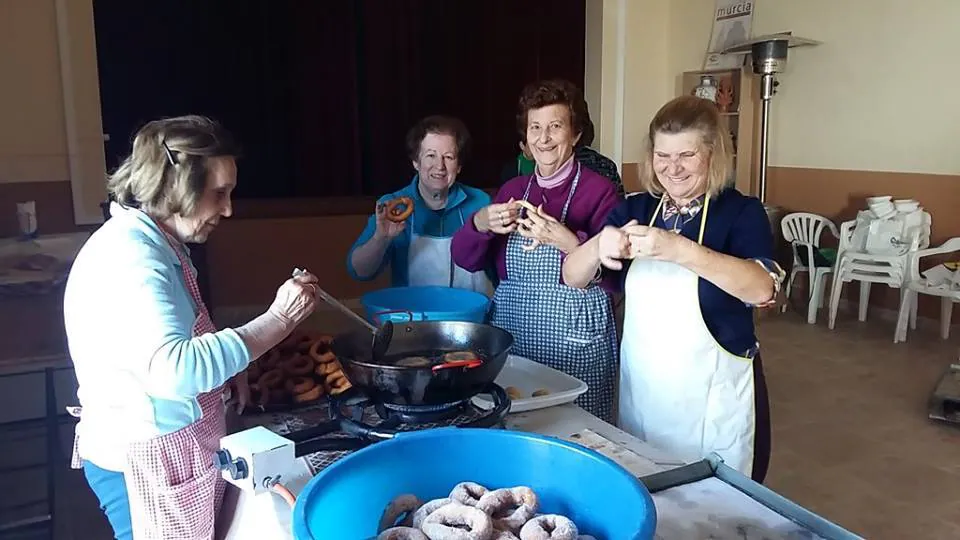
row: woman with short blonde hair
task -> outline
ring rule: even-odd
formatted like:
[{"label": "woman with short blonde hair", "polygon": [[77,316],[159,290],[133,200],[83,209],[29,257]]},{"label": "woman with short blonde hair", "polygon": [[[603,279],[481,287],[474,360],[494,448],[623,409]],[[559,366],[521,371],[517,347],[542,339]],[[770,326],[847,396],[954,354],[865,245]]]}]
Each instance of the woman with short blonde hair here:
[{"label": "woman with short blonde hair", "polygon": [[241,409],[250,395],[243,372],[249,364],[289,335],[316,307],[316,278],[308,273],[284,281],[267,311],[241,327],[216,330],[201,297],[186,243],[204,243],[221,219],[232,215],[231,193],[236,184],[236,143],[218,123],[198,115],[151,121],[136,133],[131,154],[108,180],[112,217],[87,240],[73,263],[64,294],[64,318],[69,350],[79,384],[78,395],[81,406],[72,466],[82,469],[118,539],[143,538],[211,539],[225,484],[211,460],[225,433],[227,385],[231,386]]},{"label": "woman with short blonde hair", "polygon": [[611,212],[603,231],[565,258],[563,276],[571,286],[586,286],[599,276],[617,275],[625,296],[625,319],[620,353],[619,418],[622,429],[692,462],[715,452],[730,466],[762,483],[769,463],[770,443],[769,407],[753,319],[753,308],[773,305],[785,274],[774,260],[772,231],[762,202],[740,193],[728,183],[732,150],[726,126],[713,102],[685,95],[665,104],[650,123],[641,174],[647,192],[631,197]]},{"label": "woman with short blonde hair", "polygon": [[644,142],[645,150],[639,163],[639,177],[643,191],[658,196],[665,194],[665,188],[658,178],[655,168],[656,156],[654,142],[658,133],[670,135],[692,130],[700,135],[693,157],[706,155],[710,156],[705,171],[705,194],[714,198],[731,185],[731,175],[734,152],[732,141],[726,121],[721,115],[718,108],[711,106],[704,100],[684,97],[673,101],[659,111],[651,122]]}]

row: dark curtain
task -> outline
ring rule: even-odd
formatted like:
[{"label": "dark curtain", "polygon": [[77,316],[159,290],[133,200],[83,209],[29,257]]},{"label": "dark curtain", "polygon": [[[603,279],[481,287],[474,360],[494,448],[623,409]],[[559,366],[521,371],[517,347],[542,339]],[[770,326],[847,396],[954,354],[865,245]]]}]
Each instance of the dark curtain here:
[{"label": "dark curtain", "polygon": [[238,2],[234,0],[168,0],[150,3],[125,0],[94,0],[104,126],[111,139],[107,144],[108,168],[112,169],[129,150],[132,133],[150,118],[197,112],[218,118],[241,139],[244,149],[236,197],[257,198],[378,195],[408,183],[413,171],[405,151],[404,134],[421,116],[438,113],[460,116],[474,137],[473,157],[466,164],[462,180],[481,187],[497,187],[502,166],[516,155],[518,137],[515,127],[516,102],[523,85],[543,77],[563,77],[583,85],[585,0],[524,1],[520,0],[285,0]]}]

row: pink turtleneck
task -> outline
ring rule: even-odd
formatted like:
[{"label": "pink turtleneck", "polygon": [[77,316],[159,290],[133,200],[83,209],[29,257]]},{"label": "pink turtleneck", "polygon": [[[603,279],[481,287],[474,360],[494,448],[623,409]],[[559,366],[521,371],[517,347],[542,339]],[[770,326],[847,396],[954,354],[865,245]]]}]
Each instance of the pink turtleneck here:
[{"label": "pink turtleneck", "polygon": [[574,155],[571,155],[567,162],[551,175],[545,177],[540,175],[539,170],[538,166],[535,173],[537,183],[541,188],[548,189],[554,188],[563,183],[571,173],[574,165]]}]

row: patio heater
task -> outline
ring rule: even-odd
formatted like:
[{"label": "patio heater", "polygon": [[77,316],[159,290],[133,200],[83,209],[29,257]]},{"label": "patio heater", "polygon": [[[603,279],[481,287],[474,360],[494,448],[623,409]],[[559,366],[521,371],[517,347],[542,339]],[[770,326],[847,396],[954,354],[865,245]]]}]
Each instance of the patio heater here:
[{"label": "patio heater", "polygon": [[770,112],[771,101],[776,92],[776,88],[780,83],[776,79],[776,74],[783,72],[787,62],[788,48],[818,45],[819,41],[793,36],[790,32],[760,36],[721,51],[725,54],[740,54],[749,53],[752,58],[753,72],[761,77],[761,98],[762,102],[761,121],[759,198],[764,204],[775,235],[778,229],[776,225],[781,210],[766,203]]}]

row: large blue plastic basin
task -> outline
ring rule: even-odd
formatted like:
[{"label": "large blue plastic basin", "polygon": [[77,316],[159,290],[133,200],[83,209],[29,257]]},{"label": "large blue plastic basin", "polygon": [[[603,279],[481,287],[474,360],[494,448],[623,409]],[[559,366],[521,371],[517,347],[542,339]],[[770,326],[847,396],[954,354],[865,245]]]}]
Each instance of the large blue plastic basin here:
[{"label": "large blue plastic basin", "polygon": [[363,540],[375,537],[379,519],[386,505],[399,494],[413,493],[424,501],[447,496],[457,482],[472,481],[491,488],[529,486],[539,495],[542,513],[559,513],[575,521],[583,534],[593,535],[599,540],[651,540],[656,529],[656,510],[651,497],[643,485],[626,470],[597,452],[557,439],[515,431],[449,427],[404,433],[391,440],[371,445],[336,462],[311,479],[299,496],[293,512],[293,534],[297,540]]},{"label": "large blue plastic basin", "polygon": [[491,300],[484,294],[464,289],[435,286],[421,286],[419,287],[397,287],[378,290],[363,295],[361,301],[368,320],[376,324],[380,323],[384,320],[390,320],[394,322],[408,322],[411,318],[415,321],[459,321],[479,323],[485,323]]}]

